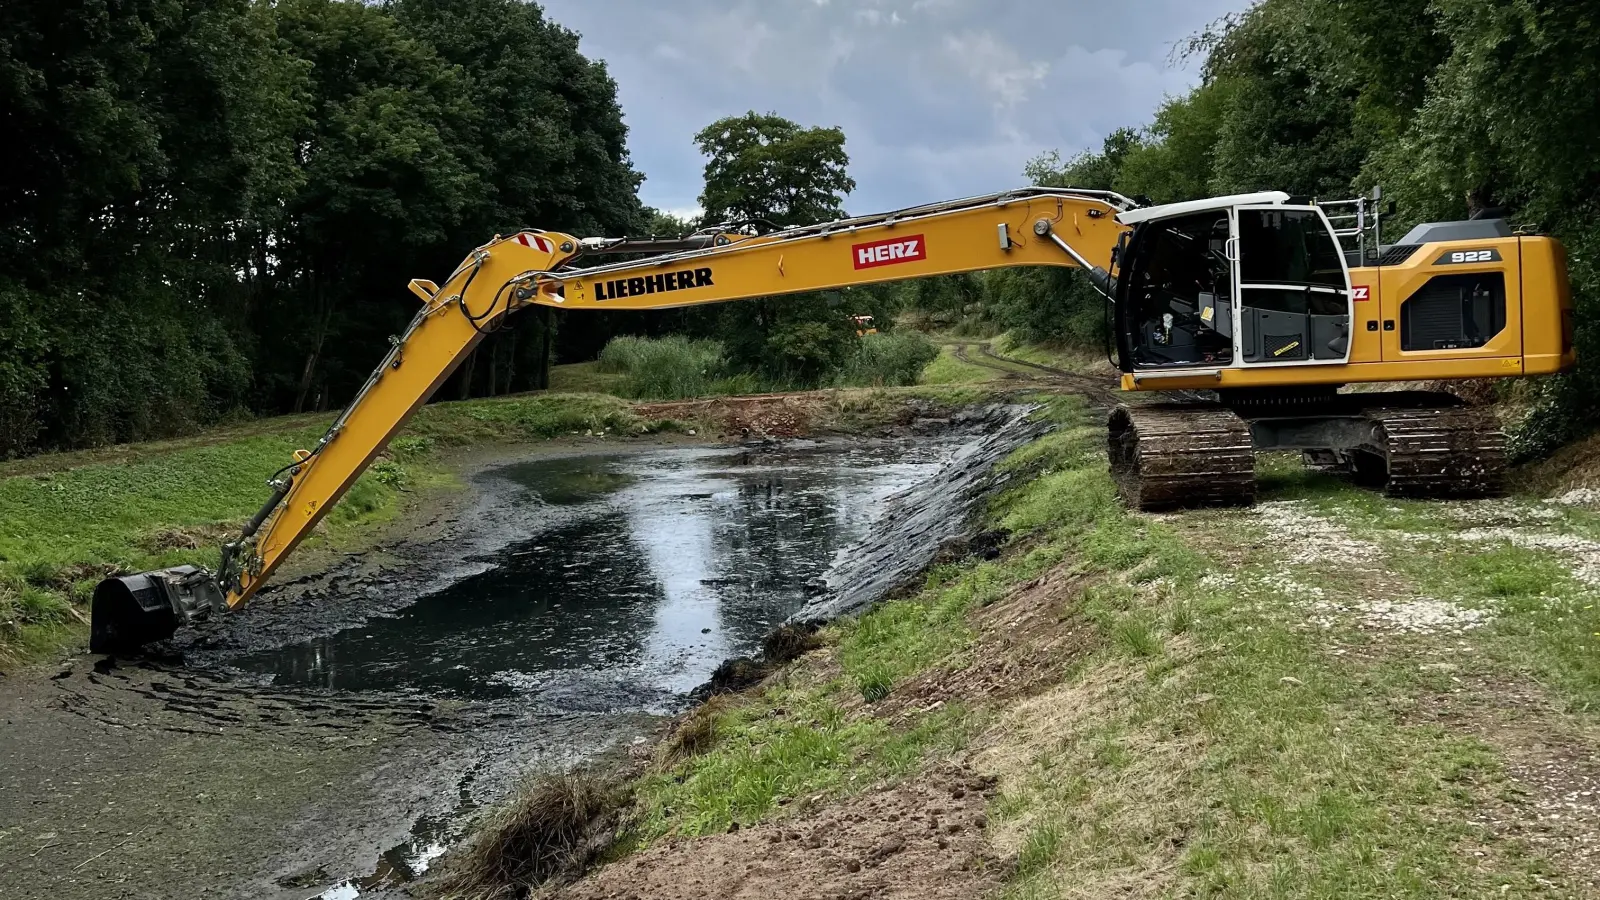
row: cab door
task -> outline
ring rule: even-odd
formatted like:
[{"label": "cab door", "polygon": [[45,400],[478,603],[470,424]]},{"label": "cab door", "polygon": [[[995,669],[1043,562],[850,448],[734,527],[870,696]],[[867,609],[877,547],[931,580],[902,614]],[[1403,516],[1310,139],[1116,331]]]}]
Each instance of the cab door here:
[{"label": "cab door", "polygon": [[1342,251],[1324,212],[1315,206],[1264,205],[1235,207],[1232,213],[1229,255],[1234,264],[1236,358],[1241,367],[1342,364],[1349,361],[1353,313],[1351,283]]}]

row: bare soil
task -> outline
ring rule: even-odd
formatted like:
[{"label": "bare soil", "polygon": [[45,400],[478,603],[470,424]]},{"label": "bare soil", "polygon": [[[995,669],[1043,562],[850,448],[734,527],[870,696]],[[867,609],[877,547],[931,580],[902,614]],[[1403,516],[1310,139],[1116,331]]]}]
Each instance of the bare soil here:
[{"label": "bare soil", "polygon": [[993,782],[956,767],[930,772],[912,780],[815,807],[795,817],[697,840],[668,842],[634,855],[552,895],[563,900],[682,900],[799,897],[838,900],[849,898],[899,898],[903,900],[967,900],[994,892],[1008,866],[993,854],[984,835]]}]

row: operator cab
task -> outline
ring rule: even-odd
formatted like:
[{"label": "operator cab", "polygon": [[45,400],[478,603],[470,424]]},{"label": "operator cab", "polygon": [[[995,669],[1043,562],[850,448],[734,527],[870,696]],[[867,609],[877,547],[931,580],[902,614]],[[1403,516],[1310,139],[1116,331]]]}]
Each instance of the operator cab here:
[{"label": "operator cab", "polygon": [[1351,291],[1344,255],[1326,216],[1319,207],[1289,204],[1285,192],[1265,192],[1144,208],[1121,213],[1118,221],[1134,227],[1118,250],[1114,326],[1121,369],[1127,372],[1348,362],[1350,345]]}]

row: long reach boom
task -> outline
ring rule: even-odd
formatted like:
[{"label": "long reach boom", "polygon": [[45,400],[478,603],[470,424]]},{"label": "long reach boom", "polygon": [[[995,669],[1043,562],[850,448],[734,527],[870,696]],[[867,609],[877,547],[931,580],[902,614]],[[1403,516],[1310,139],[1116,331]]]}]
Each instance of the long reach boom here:
[{"label": "long reach boom", "polygon": [[[1113,249],[1126,229],[1116,215],[1134,207],[1133,201],[1112,192],[1036,187],[760,234],[741,227],[712,228],[672,242],[576,237],[558,232],[526,231],[494,239],[476,249],[440,284],[415,279],[409,286],[423,304],[372,374],[313,449],[301,450],[268,480],[272,495],[236,538],[224,546],[216,571],[190,566],[111,578],[97,586],[92,605],[91,651],[104,653],[131,649],[248,602],[414,413],[505,316],[535,304],[559,309],[632,310],[671,308],[1013,266],[1078,266],[1109,293]],[[589,267],[574,265],[585,256],[639,254],[653,255]]]}]

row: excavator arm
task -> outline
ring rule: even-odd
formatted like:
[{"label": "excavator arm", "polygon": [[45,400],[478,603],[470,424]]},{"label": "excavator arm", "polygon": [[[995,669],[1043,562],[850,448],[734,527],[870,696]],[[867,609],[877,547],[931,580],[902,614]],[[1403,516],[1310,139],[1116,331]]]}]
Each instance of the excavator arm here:
[{"label": "excavator arm", "polygon": [[[534,304],[562,309],[661,309],[1013,266],[1078,266],[1105,290],[1113,248],[1125,229],[1114,217],[1134,204],[1112,192],[1032,188],[761,234],[715,228],[672,242],[577,237],[529,230],[479,246],[442,284],[418,280],[409,284],[422,305],[359,392],[313,448],[300,451],[268,481],[273,493],[236,539],[225,545],[217,571],[191,566],[110,578],[98,585],[92,600],[91,651],[117,652],[170,636],[177,628],[244,605],[343,495],[401,427],[505,316]],[[641,254],[650,256],[581,268],[573,264],[584,256]]]}]

